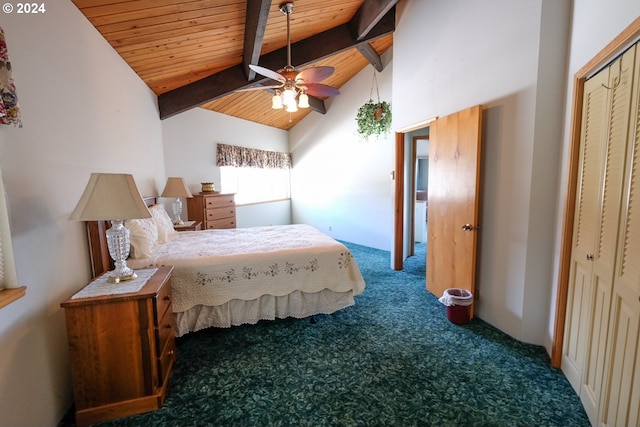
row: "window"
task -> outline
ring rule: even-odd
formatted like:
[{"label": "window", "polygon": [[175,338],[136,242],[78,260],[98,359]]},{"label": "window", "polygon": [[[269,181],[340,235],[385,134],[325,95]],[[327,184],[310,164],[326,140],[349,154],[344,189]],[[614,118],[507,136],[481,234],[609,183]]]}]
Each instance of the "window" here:
[{"label": "window", "polygon": [[267,169],[251,167],[238,167],[226,166],[221,168],[221,191],[225,193],[235,193],[235,200],[237,204],[244,204],[286,199],[290,197],[290,176],[289,169]]},{"label": "window", "polygon": [[235,200],[237,204],[245,204],[286,199],[290,198],[290,153],[285,153],[247,148],[222,144],[217,145],[217,164],[220,168],[221,178],[221,191],[225,193],[235,193]]}]

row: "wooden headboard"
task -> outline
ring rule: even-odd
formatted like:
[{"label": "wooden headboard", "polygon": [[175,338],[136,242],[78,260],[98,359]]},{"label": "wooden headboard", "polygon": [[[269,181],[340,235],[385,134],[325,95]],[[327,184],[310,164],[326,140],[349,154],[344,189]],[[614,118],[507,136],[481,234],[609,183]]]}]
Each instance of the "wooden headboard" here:
[{"label": "wooden headboard", "polygon": [[[114,263],[110,256],[108,249],[106,235],[106,230],[112,225],[107,221],[87,221],[86,223],[91,263],[92,274],[94,278],[114,268]],[[157,203],[157,196],[143,198],[147,207]]]}]

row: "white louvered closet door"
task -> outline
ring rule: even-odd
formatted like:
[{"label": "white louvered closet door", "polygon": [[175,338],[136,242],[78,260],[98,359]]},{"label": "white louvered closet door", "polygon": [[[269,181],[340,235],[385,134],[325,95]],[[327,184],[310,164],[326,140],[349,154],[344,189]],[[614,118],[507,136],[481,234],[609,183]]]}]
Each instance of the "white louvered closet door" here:
[{"label": "white louvered closet door", "polygon": [[624,177],[622,206],[620,218],[620,228],[612,296],[610,324],[608,336],[604,391],[601,401],[599,424],[609,426],[640,426],[640,345],[639,341],[640,329],[640,46],[635,45],[635,77],[633,86],[630,117],[629,138],[626,154],[626,172]]},{"label": "white louvered closet door", "polygon": [[614,275],[616,267],[626,154],[629,138],[631,102],[636,57],[634,48],[586,82],[584,93],[581,150],[580,177],[576,203],[574,237],[570,275],[567,320],[568,327],[563,350],[563,370],[574,388],[579,395],[592,424],[597,425],[603,392],[603,386],[608,378],[607,369],[608,334]]},{"label": "white louvered closet door", "polygon": [[601,194],[598,190],[601,185],[601,179],[604,155],[604,147],[601,141],[605,138],[608,118],[608,92],[603,85],[609,85],[609,69],[606,68],[585,83],[584,90],[578,188],[577,189],[572,251],[567,306],[565,337],[563,347],[562,369],[576,392],[580,394],[585,361],[591,336],[593,293],[593,263],[590,259],[596,246],[598,223],[600,215]]}]

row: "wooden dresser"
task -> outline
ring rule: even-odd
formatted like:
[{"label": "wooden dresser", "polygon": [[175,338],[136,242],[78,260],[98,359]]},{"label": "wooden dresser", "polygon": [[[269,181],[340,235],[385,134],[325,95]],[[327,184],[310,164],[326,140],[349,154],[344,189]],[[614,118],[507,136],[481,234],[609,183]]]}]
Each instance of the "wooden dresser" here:
[{"label": "wooden dresser", "polygon": [[234,198],[234,194],[227,194],[213,193],[209,194],[201,193],[187,199],[188,219],[191,221],[202,222],[202,229],[213,229],[236,228],[236,210]]},{"label": "wooden dresser", "polygon": [[159,268],[138,292],[83,298],[71,298],[62,303],[66,317],[77,425],[84,425],[158,409],[163,404],[170,375],[176,358],[171,288],[171,274],[173,266]]}]

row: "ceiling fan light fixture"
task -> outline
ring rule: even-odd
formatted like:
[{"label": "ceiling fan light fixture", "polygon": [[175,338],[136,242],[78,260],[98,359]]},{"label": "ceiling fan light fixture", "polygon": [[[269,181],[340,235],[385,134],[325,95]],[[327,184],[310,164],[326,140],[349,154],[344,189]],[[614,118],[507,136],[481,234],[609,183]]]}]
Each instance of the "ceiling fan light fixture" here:
[{"label": "ceiling fan light fixture", "polygon": [[287,88],[283,91],[282,102],[283,105],[288,107],[293,104],[294,106],[296,102],[295,99],[296,93],[294,89],[290,88]]},{"label": "ceiling fan light fixture", "polygon": [[287,65],[276,72],[261,66],[250,63],[248,67],[255,72],[278,83],[268,86],[255,86],[239,90],[251,90],[274,89],[276,94],[272,96],[272,109],[280,109],[286,106],[286,111],[290,113],[298,111],[298,108],[310,108],[309,95],[324,97],[339,95],[339,90],[319,82],[329,77],[334,71],[333,67],[325,66],[311,67],[301,71],[292,66],[291,57],[291,45],[290,16],[293,10],[293,2],[286,2],[279,5],[280,11],[287,16]]},{"label": "ceiling fan light fixture", "polygon": [[294,113],[298,111],[298,108],[296,103],[295,101],[286,106],[286,111],[290,113]]},{"label": "ceiling fan light fixture", "polygon": [[307,94],[303,92],[299,95],[298,107],[303,108],[308,108],[310,107],[309,103],[309,99]]},{"label": "ceiling fan light fixture", "polygon": [[278,90],[276,91],[272,97],[272,109],[281,109],[283,108],[282,97]]}]

